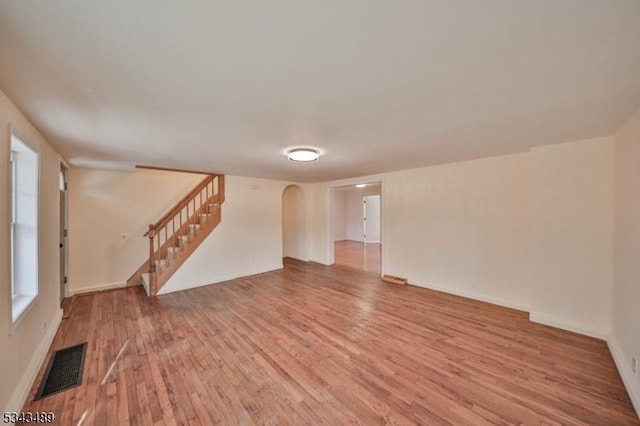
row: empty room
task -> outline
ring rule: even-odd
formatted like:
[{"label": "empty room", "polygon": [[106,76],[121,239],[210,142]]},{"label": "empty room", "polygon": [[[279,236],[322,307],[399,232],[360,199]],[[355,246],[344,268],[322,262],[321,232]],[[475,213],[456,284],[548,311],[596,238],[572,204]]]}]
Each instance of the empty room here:
[{"label": "empty room", "polygon": [[0,403],[5,424],[45,423],[64,425],[339,425],[343,424],[450,425],[640,425],[640,0],[282,1],[267,2],[0,0]]}]

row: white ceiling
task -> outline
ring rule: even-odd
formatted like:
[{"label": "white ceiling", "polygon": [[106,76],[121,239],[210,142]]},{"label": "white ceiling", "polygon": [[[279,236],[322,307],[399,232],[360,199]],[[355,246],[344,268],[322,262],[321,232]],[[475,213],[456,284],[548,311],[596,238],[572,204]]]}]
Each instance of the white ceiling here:
[{"label": "white ceiling", "polygon": [[[0,86],[63,155],[76,164],[125,166],[139,164],[301,181],[320,181],[523,151],[533,146],[612,134],[640,105],[640,1],[636,0],[434,0],[256,1],[94,0],[0,0]],[[288,162],[284,150],[301,144],[321,148],[322,159],[309,165]]]}]

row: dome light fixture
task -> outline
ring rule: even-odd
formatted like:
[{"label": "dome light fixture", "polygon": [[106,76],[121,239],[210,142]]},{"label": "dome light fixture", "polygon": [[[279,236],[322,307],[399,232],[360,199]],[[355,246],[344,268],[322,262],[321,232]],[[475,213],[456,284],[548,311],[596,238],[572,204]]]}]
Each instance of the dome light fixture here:
[{"label": "dome light fixture", "polygon": [[356,184],[355,187],[358,188],[363,188],[367,185],[363,183],[364,184]]},{"label": "dome light fixture", "polygon": [[310,162],[315,161],[319,159],[319,151],[315,149],[311,148],[296,148],[288,151],[288,159],[292,161],[301,162]]}]

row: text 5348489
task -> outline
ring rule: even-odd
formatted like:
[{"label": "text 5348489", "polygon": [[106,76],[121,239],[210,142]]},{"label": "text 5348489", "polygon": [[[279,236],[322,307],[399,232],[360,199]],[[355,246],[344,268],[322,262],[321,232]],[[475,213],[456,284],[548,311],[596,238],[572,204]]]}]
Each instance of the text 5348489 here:
[{"label": "text 5348489", "polygon": [[4,412],[3,419],[4,423],[19,423],[17,422],[26,423],[53,423],[55,419],[55,414],[52,412]]}]

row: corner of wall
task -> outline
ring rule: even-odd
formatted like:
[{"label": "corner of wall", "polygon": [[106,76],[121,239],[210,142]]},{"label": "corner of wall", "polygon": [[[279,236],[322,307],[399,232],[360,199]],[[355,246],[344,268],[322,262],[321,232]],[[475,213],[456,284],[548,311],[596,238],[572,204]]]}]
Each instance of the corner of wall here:
[{"label": "corner of wall", "polygon": [[599,329],[594,327],[590,327],[583,323],[579,323],[555,316],[532,311],[529,316],[529,320],[533,322],[553,327],[572,332],[592,337],[606,341],[610,333],[610,330]]},{"label": "corner of wall", "polygon": [[636,411],[636,413],[640,418],[640,380],[634,375],[624,354],[616,338],[615,334],[611,334],[607,340],[608,346],[616,366],[625,386],[630,399]]}]

